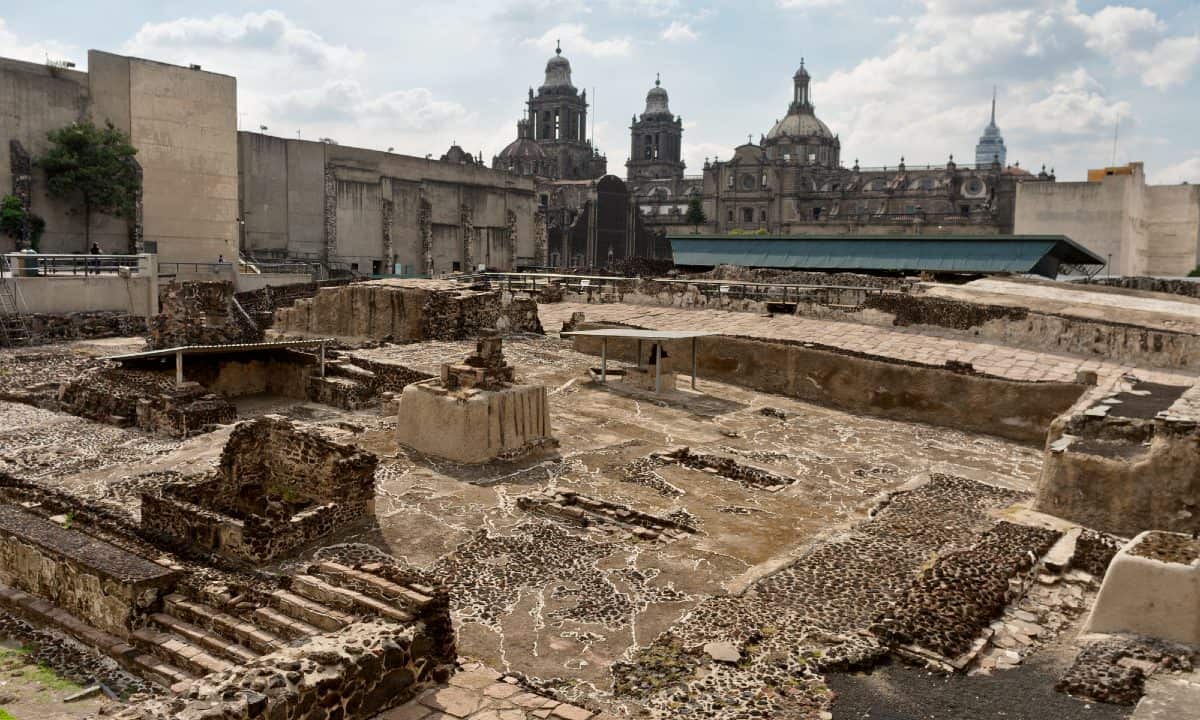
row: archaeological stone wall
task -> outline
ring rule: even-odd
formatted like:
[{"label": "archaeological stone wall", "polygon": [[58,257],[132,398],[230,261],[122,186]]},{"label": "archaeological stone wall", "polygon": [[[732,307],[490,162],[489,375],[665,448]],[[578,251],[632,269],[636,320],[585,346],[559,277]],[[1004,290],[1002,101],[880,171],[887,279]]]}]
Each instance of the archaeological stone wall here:
[{"label": "archaeological stone wall", "polygon": [[351,277],[325,281],[274,286],[269,285],[259,289],[235,293],[235,298],[250,317],[263,329],[272,326],[276,309],[290,306],[298,300],[314,297],[321,288],[343,286],[352,282]]},{"label": "archaeological stone wall", "polygon": [[412,699],[420,692],[449,678],[448,659],[429,656],[434,640],[424,624],[402,625],[382,620],[353,623],[339,631],[315,637],[302,646],[282,649],[239,667],[205,677],[191,686],[185,695],[144,701],[119,711],[113,716],[115,720],[198,720],[202,718],[225,718],[233,720],[363,720]]},{"label": "archaeological stone wall", "polygon": [[138,616],[149,610],[174,584],[177,573],[102,541],[69,529],[69,516],[64,527],[10,505],[0,505],[0,582],[44,598],[101,630],[121,636],[128,634]]},{"label": "archaeological stone wall", "polygon": [[504,332],[542,332],[536,305],[532,300],[514,297],[509,293],[475,290],[453,282],[430,280],[380,280],[321,290],[313,297],[277,311],[274,327],[281,332],[291,334],[367,338],[400,342],[466,339],[486,328],[494,328]]},{"label": "archaeological stone wall", "polygon": [[162,538],[171,547],[217,553],[241,563],[254,564],[270,561],[331,532],[335,527],[363,519],[374,512],[376,456],[327,438],[315,428],[299,427],[279,416],[267,416],[240,424],[229,437],[216,473],[166,484],[142,495],[142,528],[145,533]]},{"label": "archaeological stone wall", "polygon": [[64,384],[59,395],[59,407],[63,411],[100,422],[121,426],[136,426],[151,433],[174,437],[185,437],[210,429],[214,425],[232,422],[236,415],[234,406],[197,383],[175,384],[171,376],[165,373],[104,365],[88,368]]},{"label": "archaeological stone wall", "polygon": [[190,281],[168,283],[160,286],[159,301],[160,313],[149,320],[148,346],[152,349],[197,345],[256,342],[262,339],[261,329],[238,304],[234,296],[233,284],[227,281]]},{"label": "archaeological stone wall", "polygon": [[147,330],[147,322],[145,317],[120,312],[108,311],[78,312],[60,314],[27,314],[24,318],[34,343],[42,343],[144,335]]},{"label": "archaeological stone wall", "polygon": [[[969,430],[1041,445],[1052,421],[1078,399],[1085,387],[1071,383],[1017,382],[980,374],[961,364],[939,366],[905,362],[813,344],[722,335],[697,339],[698,376],[858,413]],[[634,340],[608,340],[608,358],[635,363],[636,344]],[[682,359],[691,357],[691,340],[664,342],[668,356]],[[575,350],[599,356],[601,343],[597,337],[574,337]],[[594,329],[605,325],[583,323],[575,329]]]}]

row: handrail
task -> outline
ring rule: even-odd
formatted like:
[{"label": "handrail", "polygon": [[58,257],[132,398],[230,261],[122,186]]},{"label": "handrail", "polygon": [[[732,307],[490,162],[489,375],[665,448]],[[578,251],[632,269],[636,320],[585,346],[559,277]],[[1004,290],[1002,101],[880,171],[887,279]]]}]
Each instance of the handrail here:
[{"label": "handrail", "polygon": [[18,252],[5,254],[5,264],[9,272],[16,277],[51,276],[62,274],[80,275],[78,274],[116,274],[126,271],[137,275],[143,256],[123,254],[96,254],[34,253]]}]

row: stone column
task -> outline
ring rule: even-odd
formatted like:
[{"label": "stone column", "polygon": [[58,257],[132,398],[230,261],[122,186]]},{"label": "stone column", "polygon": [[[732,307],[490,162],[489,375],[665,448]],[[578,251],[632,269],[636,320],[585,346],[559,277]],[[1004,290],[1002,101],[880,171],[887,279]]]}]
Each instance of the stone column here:
[{"label": "stone column", "polygon": [[544,267],[548,265],[548,227],[545,210],[539,209],[535,211],[533,222],[533,237],[535,245],[535,260],[539,265]]},{"label": "stone column", "polygon": [[472,208],[465,203],[460,205],[460,225],[462,234],[463,244],[464,271],[469,272],[473,272],[475,265],[475,228],[471,218]]},{"label": "stone column", "polygon": [[420,199],[418,217],[419,231],[421,242],[421,255],[424,266],[424,273],[430,277],[434,274],[432,224],[432,207],[427,198],[422,195]]},{"label": "stone column", "polygon": [[506,211],[506,223],[508,231],[508,239],[509,259],[508,270],[512,271],[516,269],[516,265],[518,254],[518,241],[517,220],[516,213],[510,209]]},{"label": "stone column", "polygon": [[12,178],[13,195],[18,198],[25,213],[26,218],[17,245],[18,250],[28,247],[31,232],[29,217],[32,211],[32,159],[21,143],[13,138],[10,142],[10,166]]},{"label": "stone column", "polygon": [[391,274],[394,269],[393,225],[395,206],[394,200],[385,197],[381,202],[384,263],[383,275]]},{"label": "stone column", "polygon": [[337,226],[337,181],[333,168],[326,162],[324,168],[324,179],[323,183],[324,197],[323,219],[324,233],[322,252],[322,260],[328,270],[330,261],[336,256]]}]

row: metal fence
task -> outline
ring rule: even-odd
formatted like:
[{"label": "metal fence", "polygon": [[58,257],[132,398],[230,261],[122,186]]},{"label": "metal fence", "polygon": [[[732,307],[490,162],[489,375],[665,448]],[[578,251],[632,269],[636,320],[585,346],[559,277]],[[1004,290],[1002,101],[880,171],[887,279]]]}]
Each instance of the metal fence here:
[{"label": "metal fence", "polygon": [[7,271],[16,277],[56,276],[61,275],[97,275],[138,274],[140,265],[140,255],[84,254],[54,254],[12,253],[5,256]]}]

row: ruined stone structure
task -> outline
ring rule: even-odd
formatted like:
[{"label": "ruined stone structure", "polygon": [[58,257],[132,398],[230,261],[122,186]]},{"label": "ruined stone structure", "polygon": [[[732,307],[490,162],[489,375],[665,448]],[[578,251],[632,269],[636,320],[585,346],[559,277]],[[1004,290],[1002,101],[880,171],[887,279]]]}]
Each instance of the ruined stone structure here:
[{"label": "ruined stone structure", "polygon": [[[47,220],[41,247],[42,252],[87,252],[81,201],[52,198],[48,193],[43,172],[32,162],[48,149],[47,133],[88,118],[101,127],[107,121],[130,137],[143,180],[143,195],[136,200],[134,217],[128,221],[97,214],[92,218],[91,237],[107,253],[156,252],[162,261],[214,262],[222,255],[228,260],[237,256],[237,220],[236,79],[230,76],[92,50],[87,53],[87,73],[49,64],[0,59],[0,85],[7,90],[0,95],[0,169],[11,174],[13,191],[31,211]],[[0,253],[14,250],[11,238],[0,238]],[[0,192],[10,192],[5,176]]]},{"label": "ruined stone structure", "polygon": [[486,335],[478,342],[476,352],[462,363],[442,365],[440,379],[414,383],[405,388],[400,400],[398,427],[399,442],[420,452],[466,463],[481,463],[501,457],[512,458],[540,448],[553,446],[546,389],[542,386],[515,384],[513,368],[504,361],[501,338],[497,335]]},{"label": "ruined stone structure", "polygon": [[323,142],[281,138],[255,132],[237,133],[240,170],[239,199],[245,221],[243,247],[257,258],[306,259],[365,275],[430,275],[469,270],[480,264],[499,271],[534,264],[533,226],[536,200],[532,181],[487,168],[463,154],[449,153],[440,161]]},{"label": "ruined stone structure", "polygon": [[64,384],[59,394],[59,407],[66,412],[100,422],[120,426],[135,426],[154,435],[181,438],[208,431],[218,425],[233,422],[237,410],[228,401],[196,382],[177,385],[168,373],[101,366],[87,369]]},{"label": "ruined stone structure", "polygon": [[454,282],[430,280],[379,280],[338,287],[322,289],[313,298],[299,300],[293,305],[277,311],[274,327],[281,332],[308,335],[388,339],[394,342],[466,338],[485,328],[496,328],[506,332],[542,332],[534,302],[501,292],[474,290]]},{"label": "ruined stone structure", "polygon": [[233,432],[222,453],[220,466],[212,476],[173,482],[142,496],[142,529],[169,546],[214,553],[239,563],[260,564],[288,555],[297,548],[332,532],[338,526],[363,519],[374,511],[375,489],[373,475],[378,461],[374,455],[328,439],[312,429],[297,428],[282,417],[267,417],[240,424]]},{"label": "ruined stone structure", "polygon": [[198,281],[181,283],[173,281],[160,287],[159,300],[160,313],[149,320],[148,346],[152,349],[186,346],[254,342],[262,339],[262,331],[241,306],[234,296],[233,284],[226,281]]}]

